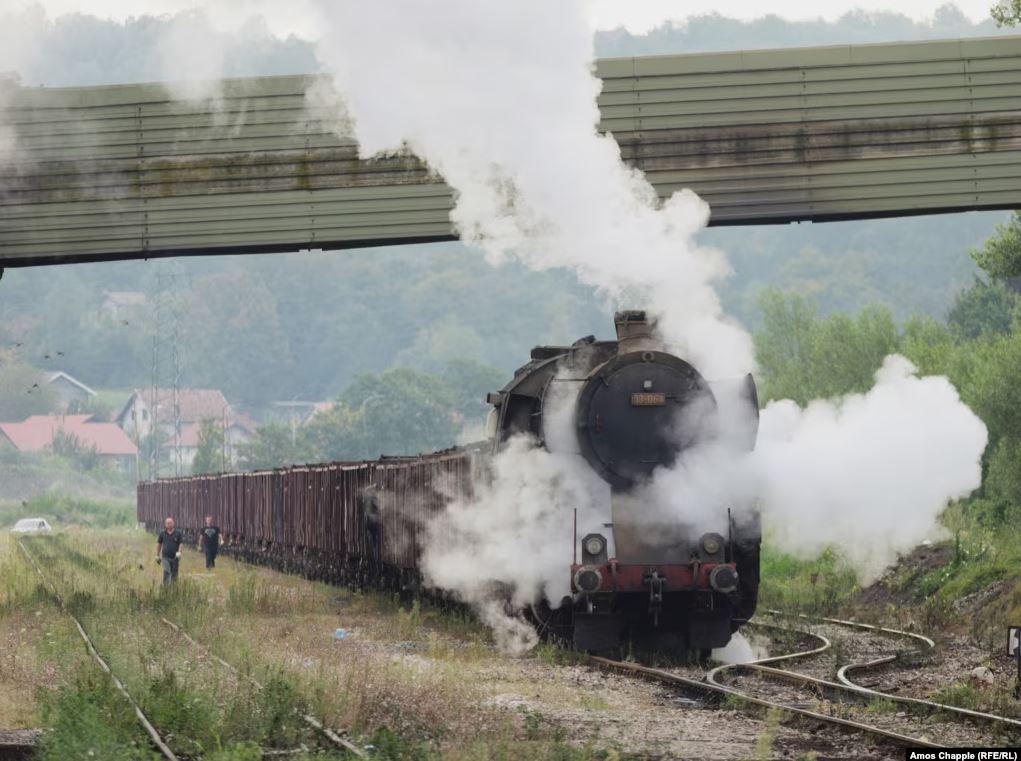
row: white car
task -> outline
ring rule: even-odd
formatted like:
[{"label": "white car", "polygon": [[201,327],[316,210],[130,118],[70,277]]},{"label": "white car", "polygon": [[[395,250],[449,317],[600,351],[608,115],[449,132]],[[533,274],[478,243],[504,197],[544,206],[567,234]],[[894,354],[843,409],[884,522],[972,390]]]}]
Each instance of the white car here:
[{"label": "white car", "polygon": [[44,519],[40,518],[25,518],[18,521],[11,530],[17,533],[48,533],[52,531],[50,524]]}]

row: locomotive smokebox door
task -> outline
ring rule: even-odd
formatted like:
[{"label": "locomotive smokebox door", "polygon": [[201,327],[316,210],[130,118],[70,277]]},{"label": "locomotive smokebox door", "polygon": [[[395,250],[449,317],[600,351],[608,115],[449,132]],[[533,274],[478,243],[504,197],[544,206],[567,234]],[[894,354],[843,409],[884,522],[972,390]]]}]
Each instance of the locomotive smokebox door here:
[{"label": "locomotive smokebox door", "polygon": [[615,490],[624,491],[650,478],[655,468],[672,466],[680,453],[700,440],[715,428],[716,401],[704,378],[686,361],[663,352],[644,350],[617,356],[599,367],[586,381],[579,396],[576,409],[576,424],[579,448],[587,461]]}]

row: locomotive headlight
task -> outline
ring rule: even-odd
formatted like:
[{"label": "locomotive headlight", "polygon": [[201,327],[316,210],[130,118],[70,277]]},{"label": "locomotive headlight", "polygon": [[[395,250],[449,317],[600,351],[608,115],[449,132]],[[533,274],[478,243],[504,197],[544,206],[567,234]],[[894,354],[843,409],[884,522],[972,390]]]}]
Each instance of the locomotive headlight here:
[{"label": "locomotive headlight", "polygon": [[589,593],[597,591],[600,587],[602,583],[602,577],[598,569],[587,566],[583,566],[577,570],[574,576],[574,585],[577,590],[582,592]]},{"label": "locomotive headlight", "polygon": [[597,556],[602,554],[605,548],[606,543],[604,538],[599,535],[589,535],[584,541],[584,548],[586,553],[590,555]]},{"label": "locomotive headlight", "polygon": [[702,549],[709,555],[714,555],[720,550],[721,546],[719,538],[715,535],[709,534],[702,538]]},{"label": "locomotive headlight", "polygon": [[709,578],[710,586],[715,590],[722,593],[730,593],[736,590],[738,585],[738,576],[736,571],[729,566],[721,565],[712,569]]}]

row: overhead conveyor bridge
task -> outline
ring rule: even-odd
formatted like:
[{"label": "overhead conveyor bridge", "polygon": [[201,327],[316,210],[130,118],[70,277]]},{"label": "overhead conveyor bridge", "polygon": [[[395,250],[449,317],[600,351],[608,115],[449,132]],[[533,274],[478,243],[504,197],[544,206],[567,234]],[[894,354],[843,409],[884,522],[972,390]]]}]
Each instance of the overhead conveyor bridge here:
[{"label": "overhead conveyor bridge", "polygon": [[[613,133],[627,162],[643,170],[662,197],[688,186],[711,203],[711,225],[783,223],[1021,207],[1021,36],[978,39],[598,60],[595,71],[603,80],[600,129]],[[317,77],[288,76],[223,81],[221,100],[203,103],[177,99],[161,84],[52,89],[9,86],[0,96],[15,148],[0,167],[0,267],[162,256],[328,249],[451,239],[451,190],[413,155],[361,160],[355,144],[334,132],[336,114],[306,93],[321,91]]]}]

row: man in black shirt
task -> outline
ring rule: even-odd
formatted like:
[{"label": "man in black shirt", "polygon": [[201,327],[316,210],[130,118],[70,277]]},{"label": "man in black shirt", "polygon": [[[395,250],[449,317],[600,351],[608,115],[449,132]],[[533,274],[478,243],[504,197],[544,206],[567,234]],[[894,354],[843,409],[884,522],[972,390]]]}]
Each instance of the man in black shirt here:
[{"label": "man in black shirt", "polygon": [[179,562],[181,555],[180,547],[184,540],[182,532],[176,529],[173,518],[168,517],[165,521],[165,528],[159,532],[157,540],[157,558],[163,568],[163,584],[167,585],[177,581]]},{"label": "man in black shirt", "polygon": [[213,525],[213,520],[212,516],[206,516],[205,521],[205,526],[199,535],[199,542],[204,552],[206,560],[206,568],[211,569],[215,567],[215,561],[221,541],[221,531],[219,527]]}]

